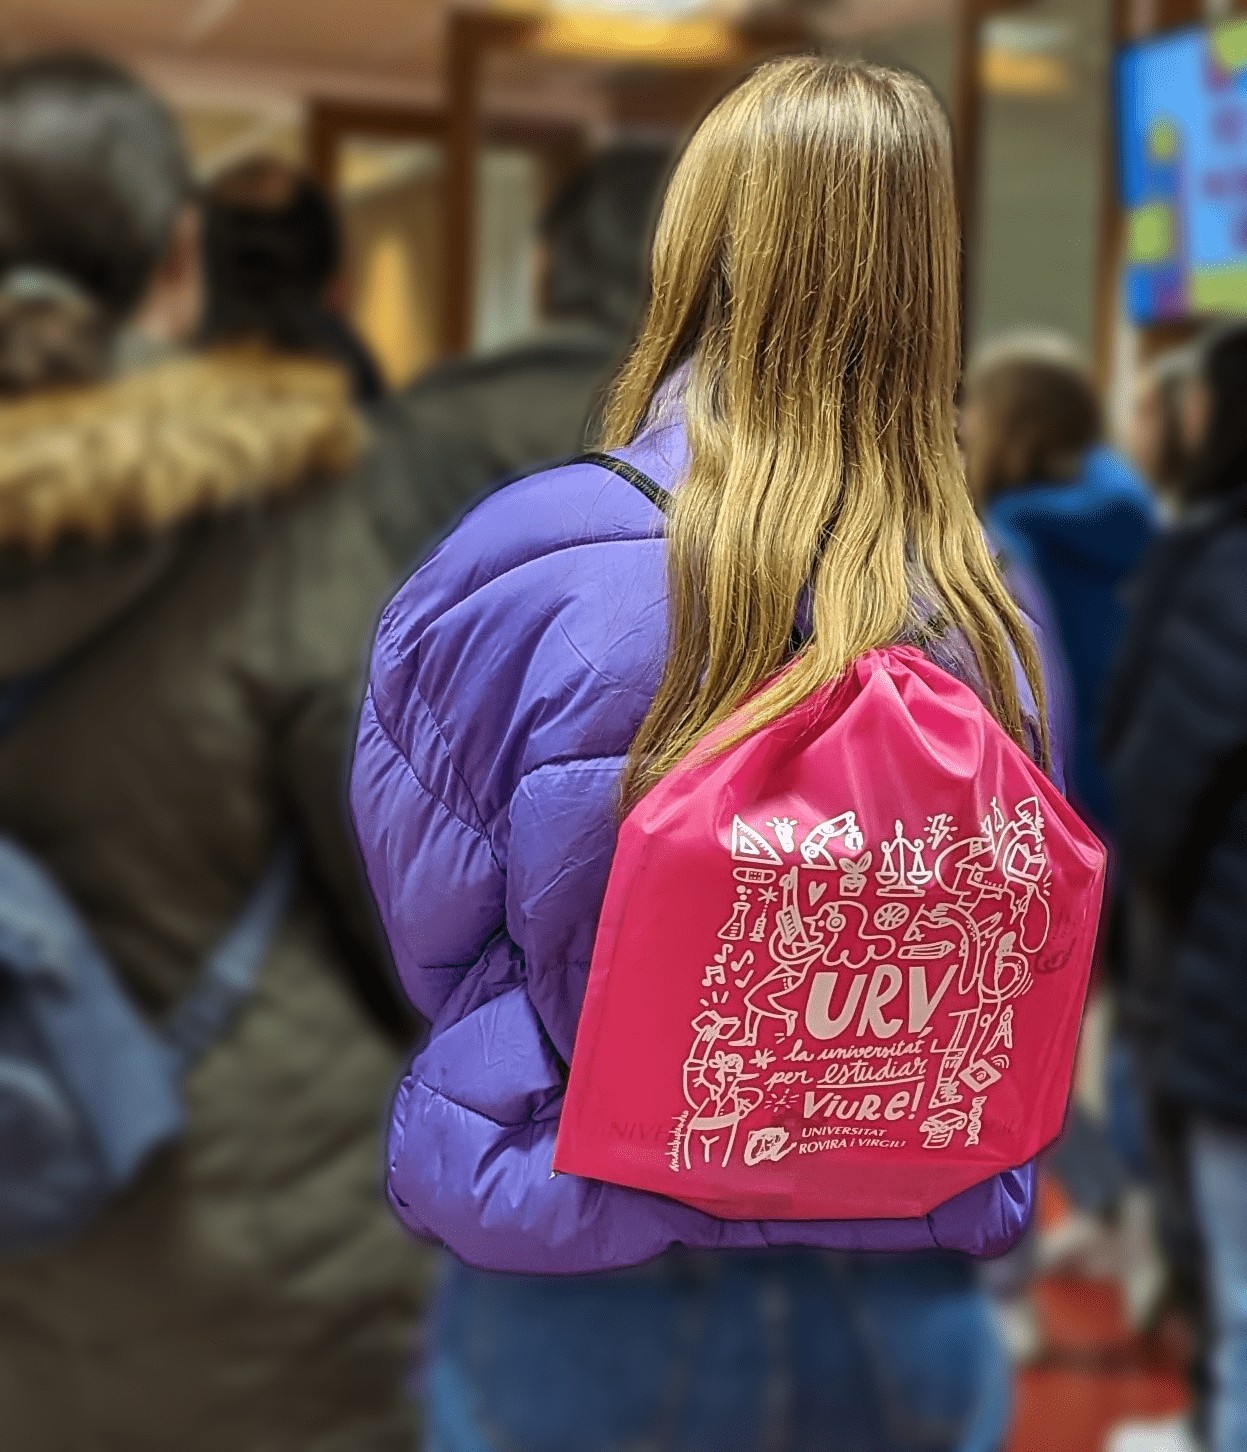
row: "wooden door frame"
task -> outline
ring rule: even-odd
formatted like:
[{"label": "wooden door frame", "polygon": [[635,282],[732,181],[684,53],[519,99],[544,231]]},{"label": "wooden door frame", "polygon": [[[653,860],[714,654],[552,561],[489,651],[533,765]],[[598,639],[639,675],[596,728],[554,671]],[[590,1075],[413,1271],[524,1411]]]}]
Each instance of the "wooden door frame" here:
[{"label": "wooden door frame", "polygon": [[474,280],[472,260],[455,239],[465,234],[465,226],[476,227],[475,195],[465,196],[465,187],[475,188],[477,157],[481,145],[521,148],[539,154],[549,188],[570,171],[584,152],[583,128],[568,121],[504,115],[481,120],[474,96],[466,113],[438,106],[417,107],[318,100],[309,105],[306,124],[306,152],[309,169],[315,178],[331,192],[337,185],[341,147],[349,138],[436,142],[447,149],[444,225],[446,240],[442,352],[457,351],[471,324],[471,296]]},{"label": "wooden door frame", "polygon": [[[481,101],[483,68],[492,55],[525,53],[540,30],[541,18],[470,9],[450,12],[446,30],[444,105],[394,107],[323,100],[310,104],[307,127],[309,168],[324,185],[334,185],[340,146],[349,136],[441,141],[447,152],[444,224],[446,269],[443,348],[449,354],[463,351],[470,343],[478,227],[477,178],[482,145],[513,145],[537,150],[560,174],[583,152],[584,134],[573,122],[485,116]],[[958,0],[955,24],[955,69],[950,108],[956,150],[958,203],[963,237],[963,333],[967,332],[973,309],[973,281],[979,234],[983,113],[983,23],[992,16],[1025,10],[1030,0]],[[782,51],[813,45],[809,32],[786,22],[736,26],[740,48],[725,76]],[[1111,0],[1117,6],[1131,0]]]},{"label": "wooden door frame", "polygon": [[[467,9],[452,12],[448,24],[446,51],[447,176],[445,251],[448,266],[445,347],[451,355],[469,347],[472,331],[473,287],[478,236],[477,183],[479,156],[486,129],[482,116],[481,85],[484,66],[491,56],[502,54],[517,56],[537,53],[547,15],[527,16]],[[789,50],[809,47],[814,40],[805,27],[782,19],[739,23],[730,27],[734,40],[732,61],[723,69],[724,79],[770,56]],[[604,55],[603,64],[618,64],[618,59]],[[656,59],[651,64],[660,69],[665,63]],[[684,64],[673,56],[670,64]]]}]

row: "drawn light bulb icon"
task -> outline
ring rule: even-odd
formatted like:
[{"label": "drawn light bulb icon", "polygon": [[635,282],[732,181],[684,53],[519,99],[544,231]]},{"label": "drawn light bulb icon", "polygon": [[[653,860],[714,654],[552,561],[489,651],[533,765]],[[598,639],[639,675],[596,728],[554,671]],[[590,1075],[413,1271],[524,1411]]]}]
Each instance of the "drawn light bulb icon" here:
[{"label": "drawn light bulb icon", "polygon": [[796,819],[776,817],[769,820],[767,826],[771,828],[780,846],[785,853],[792,853],[795,849],[795,833],[798,823]]}]

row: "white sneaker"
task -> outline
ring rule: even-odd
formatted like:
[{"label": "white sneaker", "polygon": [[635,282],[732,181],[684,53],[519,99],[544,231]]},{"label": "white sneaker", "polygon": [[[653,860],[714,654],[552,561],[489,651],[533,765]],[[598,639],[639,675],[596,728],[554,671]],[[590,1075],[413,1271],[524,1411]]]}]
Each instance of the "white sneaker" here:
[{"label": "white sneaker", "polygon": [[1192,1433],[1189,1418],[1184,1414],[1161,1421],[1123,1423],[1111,1431],[1104,1447],[1104,1452],[1203,1452]]}]

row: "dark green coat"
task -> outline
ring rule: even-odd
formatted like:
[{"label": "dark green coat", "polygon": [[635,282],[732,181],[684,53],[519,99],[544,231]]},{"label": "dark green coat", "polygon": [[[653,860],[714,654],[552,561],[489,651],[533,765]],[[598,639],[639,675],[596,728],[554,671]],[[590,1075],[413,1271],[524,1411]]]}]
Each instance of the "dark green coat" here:
[{"label": "dark green coat", "polygon": [[551,463],[562,462],[584,450],[626,343],[626,335],[589,321],[564,320],[547,324],[539,333],[496,352],[462,358],[434,367],[405,391],[378,404],[371,421],[385,446],[374,451],[365,472],[365,488],[383,545],[398,572],[408,573],[439,537],[490,488]]},{"label": "dark green coat", "polygon": [[185,991],[206,951],[223,934],[291,825],[303,840],[303,881],[250,1006],[189,1082],[190,1132],[93,1231],[66,1249],[0,1265],[0,1445],[18,1452],[407,1452],[415,1437],[400,1385],[426,1257],[398,1235],[382,1202],[380,1125],[396,1068],[395,1054],[363,1007],[349,975],[378,967],[342,807],[342,764],[367,642],[389,575],[358,494],[338,481],[354,452],[357,430],[338,377],[318,366],[221,357],[171,364],[117,383],[0,406],[0,680],[51,667],[55,671],[33,714],[0,747],[0,827],[34,848],[77,902],[145,1010],[159,1019]]}]

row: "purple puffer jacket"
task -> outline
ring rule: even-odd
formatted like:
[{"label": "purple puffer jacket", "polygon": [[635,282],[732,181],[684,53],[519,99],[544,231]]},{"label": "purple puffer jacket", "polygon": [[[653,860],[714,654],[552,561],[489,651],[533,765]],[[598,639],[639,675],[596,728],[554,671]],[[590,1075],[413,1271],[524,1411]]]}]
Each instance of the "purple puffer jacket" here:
[{"label": "purple puffer jacket", "polygon": [[[658,684],[667,631],[663,521],[654,506],[624,480],[592,464],[573,464],[514,483],[480,504],[397,595],[381,619],[353,773],[352,807],[369,874],[404,987],[433,1032],[398,1088],[389,1140],[389,1196],[411,1230],[440,1240],[466,1262],[487,1269],[547,1273],[591,1272],[634,1265],[671,1248],[742,1249],[798,1244],[848,1251],[954,1249],[987,1256],[1013,1243],[1031,1212],[1034,1167],[995,1177],[920,1219],[815,1224],[723,1222],[661,1197],[551,1173],[555,1133],[615,838],[617,782],[624,756]],[[686,449],[677,424],[652,430],[620,455],[668,487],[679,478]]]}]

